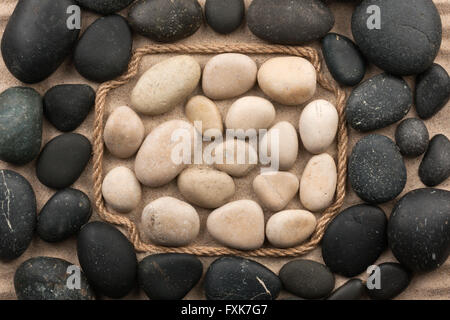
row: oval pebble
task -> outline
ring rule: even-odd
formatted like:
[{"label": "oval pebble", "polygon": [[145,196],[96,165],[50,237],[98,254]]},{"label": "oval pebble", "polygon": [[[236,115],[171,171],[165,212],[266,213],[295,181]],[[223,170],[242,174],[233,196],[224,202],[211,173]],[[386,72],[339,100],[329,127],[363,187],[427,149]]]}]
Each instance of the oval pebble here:
[{"label": "oval pebble", "polygon": [[207,229],[209,233],[214,239],[223,244],[232,248],[243,250],[250,250],[259,248],[263,245],[265,236],[264,223],[264,216],[263,211],[257,203],[251,200],[237,200],[229,203],[211,212],[208,217],[207,222]]},{"label": "oval pebble", "polygon": [[255,85],[257,73],[257,65],[251,58],[245,55],[236,53],[223,53],[215,56],[208,61],[204,67],[202,81],[202,88],[205,95],[210,98],[216,100],[221,100],[236,97],[250,90]]},{"label": "oval pebble", "polygon": [[350,279],[345,283],[334,291],[326,300],[360,300],[364,296],[366,288],[365,284],[359,279]]},{"label": "oval pebble", "polygon": [[278,248],[288,248],[297,246],[306,240],[315,230],[317,222],[315,216],[310,212],[303,210],[285,210],[272,215],[267,222],[266,229],[266,235],[269,242],[274,246]]},{"label": "oval pebble", "polygon": [[370,298],[374,300],[385,300],[392,299],[397,296],[405,290],[408,286],[411,280],[411,276],[410,272],[405,269],[401,264],[387,262],[389,263],[383,263],[379,265],[380,288],[375,288],[371,289],[367,288],[367,293]]},{"label": "oval pebble", "polygon": [[108,118],[105,125],[103,136],[105,144],[111,154],[119,158],[128,158],[135,154],[141,145],[145,135],[145,130],[143,122],[137,114],[130,108],[126,106],[122,106],[115,109]]},{"label": "oval pebble", "polygon": [[142,197],[142,191],[141,186],[133,171],[126,167],[120,166],[108,172],[103,181],[102,186],[102,194],[106,203],[119,213],[127,213],[135,209],[140,204]]},{"label": "oval pebble", "polygon": [[430,142],[427,150],[419,167],[419,177],[424,184],[430,187],[438,185],[445,181],[450,175],[450,142],[448,138],[442,134],[438,134],[433,137]]},{"label": "oval pebble", "polygon": [[195,59],[189,56],[183,55],[167,59],[153,66],[142,75],[133,89],[131,93],[131,104],[134,109],[139,112],[148,115],[158,115],[170,111],[177,105],[182,103],[196,88],[201,76],[201,68]]},{"label": "oval pebble", "polygon": [[130,5],[134,0],[76,0],[77,3],[83,7],[104,15],[108,15],[120,11]]},{"label": "oval pebble", "polygon": [[200,219],[196,210],[189,204],[172,197],[162,197],[148,204],[143,210],[141,220],[141,231],[148,239],[157,244],[167,246],[184,246],[192,242],[198,236],[200,228]]},{"label": "oval pebble", "polygon": [[185,110],[186,115],[189,120],[194,123],[194,127],[196,128],[198,132],[202,133],[204,137],[211,138],[217,135],[221,135],[223,131],[223,127],[222,118],[221,114],[216,104],[212,101],[206,97],[202,96],[195,96],[190,99],[186,105]]},{"label": "oval pebble", "polygon": [[399,148],[402,155],[409,157],[417,157],[424,153],[427,150],[429,142],[429,134],[427,129],[423,121],[419,119],[415,118],[409,118],[404,120],[398,125],[396,129],[395,136],[396,143]]},{"label": "oval pebble", "polygon": [[254,147],[245,141],[238,139],[232,139],[232,141],[226,140],[221,143],[217,144],[212,152],[213,156],[212,160],[216,169],[223,171],[234,177],[242,177],[247,175],[258,163],[258,154]]},{"label": "oval pebble", "polygon": [[258,83],[262,91],[273,100],[284,105],[299,105],[309,100],[314,96],[316,89],[316,71],[313,65],[306,59],[298,57],[278,57],[267,60],[259,69],[257,77]]},{"label": "oval pebble", "polygon": [[239,130],[240,129],[245,130],[254,129],[258,132],[259,129],[268,129],[275,119],[276,113],[275,109],[272,103],[266,99],[254,96],[246,96],[235,101],[228,110],[225,120],[225,125],[227,129]]},{"label": "oval pebble", "polygon": [[222,0],[206,0],[205,5],[205,14],[206,20],[209,26],[215,31],[222,34],[228,34],[232,32],[238,28],[242,23],[244,19],[245,13],[245,6],[243,0],[229,0],[225,2]]}]

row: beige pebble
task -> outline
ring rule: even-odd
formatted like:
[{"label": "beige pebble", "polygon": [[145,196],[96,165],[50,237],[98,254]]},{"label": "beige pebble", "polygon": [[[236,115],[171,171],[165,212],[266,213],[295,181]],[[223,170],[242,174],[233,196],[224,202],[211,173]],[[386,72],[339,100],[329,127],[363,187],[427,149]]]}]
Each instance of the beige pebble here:
[{"label": "beige pebble", "polygon": [[[274,125],[261,140],[260,147],[267,151],[267,156],[275,157],[278,153],[278,165],[280,170],[288,170],[293,167],[298,157],[298,152],[299,144],[297,132],[293,125],[286,121],[281,121]],[[274,141],[276,144],[272,144]]]},{"label": "beige pebble", "polygon": [[240,95],[250,90],[254,85],[256,81],[257,69],[256,63],[249,57],[245,55],[236,53],[227,53],[216,55],[207,62],[203,71],[202,86],[204,94],[212,99],[219,100],[232,98]]},{"label": "beige pebble", "polygon": [[241,129],[245,130],[252,129],[256,130],[269,128],[275,119],[276,113],[275,109],[272,103],[266,99],[254,96],[247,96],[237,100],[232,104],[227,113],[225,123],[227,129]]},{"label": "beige pebble", "polygon": [[310,153],[317,154],[324,152],[333,142],[335,138],[338,126],[338,114],[336,108],[332,104],[325,100],[320,99],[312,102],[307,105],[302,112],[299,122],[299,130],[302,142],[305,147]]},{"label": "beige pebble", "polygon": [[251,200],[238,200],[227,204],[211,212],[208,217],[207,222],[207,230],[213,238],[222,244],[229,247],[242,250],[249,250],[256,249],[262,246],[264,241],[264,215],[260,206],[255,202]]},{"label": "beige pebble", "polygon": [[214,151],[212,152],[213,156],[212,160],[215,168],[221,171],[223,171],[234,177],[242,177],[248,174],[258,163],[258,154],[254,147],[244,140],[234,139],[228,139],[216,145]]},{"label": "beige pebble", "polygon": [[197,86],[201,76],[201,69],[199,64],[193,57],[182,55],[167,59],[153,66],[142,75],[138,81],[131,94],[131,103],[133,108],[139,112],[148,115],[158,115],[171,110],[177,105],[184,102]]},{"label": "beige pebble", "polygon": [[259,85],[263,92],[272,99],[279,103],[286,105],[299,105],[309,100],[314,96],[316,89],[316,71],[313,65],[306,59],[298,57],[278,57],[267,60],[260,68],[257,76]]},{"label": "beige pebble", "polygon": [[[215,103],[206,97],[202,96],[193,96],[188,102],[185,109],[186,115],[189,120],[194,123],[194,125],[198,131],[202,133],[206,137],[210,138],[215,135],[223,133],[223,128],[222,117]],[[201,127],[197,126],[199,121],[201,123]]]},{"label": "beige pebble", "polygon": [[315,229],[317,224],[315,216],[310,212],[303,210],[285,210],[275,214],[268,220],[266,228],[266,235],[269,242],[274,246],[278,248],[290,248],[299,245],[311,236]]},{"label": "beige pebble", "polygon": [[[189,163],[192,156],[193,148],[193,139],[195,130],[191,124],[182,120],[171,120],[163,123],[151,131],[144,141],[140,149],[137,154],[135,162],[135,170],[136,176],[141,183],[150,187],[158,187],[166,184],[173,180]],[[175,137],[177,133],[182,134],[182,137]],[[174,139],[172,139],[172,135],[174,135]],[[185,161],[182,157],[186,157]]]},{"label": "beige pebble", "polygon": [[139,148],[145,136],[145,129],[141,119],[132,109],[126,106],[122,106],[117,108],[111,113],[106,122],[104,130],[104,141],[107,148],[111,154],[119,158],[128,158],[135,154]]},{"label": "beige pebble", "polygon": [[192,167],[184,170],[178,177],[178,188],[182,195],[189,202],[204,208],[216,208],[225,204],[235,193],[235,185],[233,179],[226,173],[206,167],[200,168]]},{"label": "beige pebble", "polygon": [[253,181],[253,189],[256,195],[261,202],[263,206],[272,211],[279,211],[285,208],[291,199],[297,194],[299,187],[299,180],[294,174],[287,172],[283,172],[274,172],[259,174]]},{"label": "beige pebble", "polygon": [[336,166],[332,157],[325,153],[313,157],[310,159],[305,168],[300,183],[300,200],[304,207],[313,212],[322,210],[330,206],[333,200],[336,188],[337,176]]},{"label": "beige pebble", "polygon": [[200,229],[200,219],[194,207],[187,203],[172,197],[162,197],[150,203],[144,208],[141,219],[141,232],[151,241],[156,244],[166,246],[184,246],[189,244],[198,236]]},{"label": "beige pebble", "polygon": [[142,195],[141,185],[135,176],[134,172],[127,167],[119,166],[108,172],[103,181],[102,188],[102,193],[106,203],[113,209],[121,213],[127,213],[135,209],[141,201]]}]

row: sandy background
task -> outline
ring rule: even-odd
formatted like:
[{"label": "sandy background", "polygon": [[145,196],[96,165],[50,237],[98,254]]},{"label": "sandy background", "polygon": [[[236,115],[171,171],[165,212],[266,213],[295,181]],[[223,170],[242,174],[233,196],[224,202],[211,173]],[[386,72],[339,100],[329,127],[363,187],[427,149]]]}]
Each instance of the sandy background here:
[{"label": "sandy background", "polygon": [[[26,252],[20,258],[8,263],[0,262],[0,299],[15,299],[13,280],[15,270],[20,263],[31,257],[44,255],[63,258],[78,265],[76,253],[76,238],[55,244],[47,244],[36,236]],[[450,260],[435,272],[415,276],[410,286],[398,299],[450,299]],[[205,23],[197,33],[181,42],[193,44],[198,43],[255,43],[263,42],[251,34],[245,24],[236,31],[226,36],[217,34]],[[97,88],[97,84],[88,82],[77,73],[70,58],[49,78],[33,87],[43,95],[52,86],[65,83],[87,83]],[[36,194],[39,211],[55,191],[42,185],[36,178],[34,163],[19,167],[0,162],[0,167],[14,170],[25,176],[32,185]],[[443,32],[444,38],[437,62],[450,71],[450,2],[446,0],[435,0],[443,21]],[[350,20],[354,4],[328,1],[337,21],[332,31],[351,37]],[[152,189],[144,187],[144,200],[139,208],[128,215],[132,220],[138,221],[143,207],[147,203],[164,195],[173,196],[182,199],[176,187],[176,183],[172,182],[166,186]],[[431,137],[440,132],[450,137],[450,103],[440,113],[426,122]],[[252,180],[260,172],[256,168],[245,178],[235,179],[237,190],[233,200],[244,199],[256,199],[251,187]],[[107,103],[108,114],[118,106],[129,105],[129,93],[137,79],[111,93]],[[147,134],[156,126],[165,121],[177,118],[185,119],[184,108],[181,104],[171,112],[155,117],[143,117]],[[421,157],[414,159],[406,159],[408,174],[408,181],[402,195],[411,190],[424,187],[417,175]],[[286,107],[275,104],[277,115],[276,121],[285,120],[291,122],[298,130],[298,120],[304,105],[296,107]],[[85,192],[93,199],[92,188],[92,160],[82,175],[73,186]],[[2,35],[8,20],[18,0],[2,0],[0,4],[0,33]],[[0,57],[0,93],[12,86],[23,85],[9,73]],[[208,210],[197,208],[202,220],[202,228],[197,243],[210,246],[218,245],[206,234],[205,225]],[[293,258],[263,258],[255,259],[277,273],[282,266]],[[106,152],[104,169],[105,173],[120,164],[133,168],[134,158],[125,161],[116,159]],[[300,146],[299,159],[294,167],[290,171],[300,177],[306,163],[311,156]],[[93,111],[88,118],[76,131],[85,135],[92,141]],[[171,55],[155,55],[144,58],[139,74],[141,74],[153,64]],[[61,134],[45,120],[43,138],[43,145],[55,136]],[[202,281],[185,297],[189,299],[204,299]],[[347,185],[348,194],[343,208],[362,202]],[[83,30],[99,16],[92,13],[83,13]],[[312,252],[302,257],[322,262],[320,247]],[[141,36],[134,36],[134,49],[152,42]],[[218,102],[219,108],[224,116],[234,99]],[[324,98],[334,102],[332,95],[320,88],[314,98]],[[393,138],[396,124],[377,132]],[[350,129],[350,142],[351,148],[362,135]],[[396,260],[387,250],[376,263]],[[143,293],[136,289],[126,298],[133,299],[146,297]],[[287,208],[302,208],[297,196],[289,204]],[[203,67],[211,55],[201,56],[194,56]],[[260,66],[269,56],[251,55]],[[381,206],[389,216],[394,201]],[[371,66],[365,77],[380,73],[380,70]],[[201,258],[205,270],[215,258]],[[438,187],[450,191],[450,180],[448,179]],[[336,276],[336,288],[348,279]],[[259,89],[254,89],[246,94],[264,96]],[[336,147],[332,146],[327,152],[335,157]],[[417,116],[413,107],[407,117]],[[413,78],[408,78],[409,85],[413,86]],[[287,292],[282,292],[281,297],[289,296]],[[318,43],[312,43],[312,47],[319,48]],[[265,211],[266,219],[272,213]],[[92,219],[98,220],[95,211]],[[193,94],[202,93],[199,88]],[[138,254],[140,260],[146,254]],[[360,278],[365,279],[367,275],[363,273]],[[252,0],[246,0],[247,7]],[[200,1],[203,6],[205,0]]]}]

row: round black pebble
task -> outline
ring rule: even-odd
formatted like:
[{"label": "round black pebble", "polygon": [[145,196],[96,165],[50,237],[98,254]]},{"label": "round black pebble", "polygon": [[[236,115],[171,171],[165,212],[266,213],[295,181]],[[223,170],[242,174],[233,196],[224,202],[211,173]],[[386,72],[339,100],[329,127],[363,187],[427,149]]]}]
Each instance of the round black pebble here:
[{"label": "round black pebble", "polygon": [[69,84],[66,85],[58,85],[53,87],[47,91],[44,97],[44,113],[48,121],[60,131],[67,132],[75,130],[85,119],[94,105],[96,93],[89,85]]},{"label": "round black pebble", "polygon": [[[386,300],[391,299],[395,297],[404,291],[408,286],[411,280],[411,276],[410,272],[406,270],[403,266],[397,263],[384,263],[379,265],[379,275],[378,273],[380,279],[379,288],[374,287],[370,289],[367,286],[367,293],[370,298],[374,300]],[[372,275],[376,276],[377,271],[373,271]]]},{"label": "round black pebble", "polygon": [[429,134],[424,122],[422,120],[415,118],[409,118],[402,121],[398,126],[395,133],[395,139],[398,146],[402,155],[409,157],[417,157],[424,153],[427,149],[429,140]]},{"label": "round black pebble", "polygon": [[271,271],[261,264],[254,261],[238,257],[223,257],[214,261],[207,270],[204,281],[205,294],[207,299],[212,300],[275,300],[281,289],[281,283],[279,278]]},{"label": "round black pebble", "polygon": [[203,268],[201,261],[196,256],[185,254],[175,254],[169,253],[167,254],[158,254],[148,256],[141,261],[138,266],[138,282],[140,286],[149,298],[153,300],[176,300],[183,299],[186,294],[196,285],[202,276]]},{"label": "round black pebble", "polygon": [[80,229],[90,218],[92,211],[90,200],[86,194],[81,191],[75,189],[67,188],[56,193],[48,200],[38,216],[37,229],[38,236],[48,242],[55,242],[62,241],[78,233]]},{"label": "round black pebble", "polygon": [[36,223],[36,200],[34,192],[29,182],[22,175],[10,170],[0,170],[0,232],[1,236],[0,241],[0,260],[12,260],[22,255],[31,243]]},{"label": "round black pebble", "polygon": [[206,20],[209,26],[215,31],[222,34],[227,34],[232,32],[238,28],[242,24],[245,14],[245,8],[243,0],[229,0],[225,1],[221,0],[207,0],[205,4],[205,14]]},{"label": "round black pebble", "polygon": [[319,299],[325,297],[330,294],[333,289],[334,289],[335,281],[334,275],[330,272],[326,266],[317,262],[309,260],[294,260],[284,265],[279,272],[279,276],[284,288],[289,292],[306,299]]},{"label": "round black pebble", "polygon": [[430,142],[427,150],[419,167],[419,177],[424,184],[430,187],[437,186],[446,180],[450,175],[450,142],[448,138],[442,134],[438,134],[433,137]]},{"label": "round black pebble", "polygon": [[325,232],[322,242],[322,254],[325,264],[329,267],[332,272],[340,274],[347,277],[352,277],[365,272],[367,268],[375,262],[382,252],[386,249],[387,243],[386,231],[387,219],[383,211],[379,207],[362,204],[350,207],[342,212],[330,223]]},{"label": "round black pebble", "polygon": [[173,42],[187,37],[195,33],[200,27],[203,21],[203,14],[202,9],[197,0],[154,0],[150,1],[144,0],[140,0],[135,2],[129,10],[128,16],[128,20],[134,31],[155,41],[164,42]]},{"label": "round black pebble", "polygon": [[366,67],[364,58],[355,44],[348,38],[342,35],[334,33],[329,33],[322,39],[322,50],[325,61],[330,72],[334,79],[341,84],[347,86],[356,86],[363,78],[366,71]]},{"label": "round black pebble", "polygon": [[83,7],[104,15],[108,15],[119,11],[125,8],[135,0],[76,0],[77,3]]},{"label": "round black pebble", "polygon": [[416,79],[416,93],[415,91],[416,110],[419,116],[424,119],[427,119],[431,117],[441,110],[447,103],[450,97],[450,78],[446,70],[441,66],[437,64],[433,64],[430,68],[421,74]]},{"label": "round black pebble", "polygon": [[413,94],[407,83],[401,78],[386,74],[380,74],[365,81],[355,88],[354,88],[347,101],[346,112],[346,118],[351,127],[359,131],[365,132],[380,129],[388,126],[402,119],[409,111],[413,102]]},{"label": "round black pebble", "polygon": [[326,300],[360,300],[364,296],[365,292],[365,286],[363,282],[359,279],[351,279],[334,291]]},{"label": "round black pebble", "polygon": [[394,255],[401,264],[410,270],[422,272],[428,272],[434,270],[443,264],[448,258],[450,251],[450,192],[445,190],[429,188],[414,190],[408,193],[397,202],[391,214],[388,225],[388,233],[389,245]]},{"label": "round black pebble", "polygon": [[96,292],[111,298],[121,298],[128,294],[136,285],[137,269],[137,260],[133,245],[129,241],[118,229],[106,223],[100,222],[92,222],[85,225],[81,230],[78,236],[77,243],[77,250],[79,262],[89,281],[93,285]]},{"label": "round black pebble", "polygon": [[407,175],[405,164],[398,148],[392,140],[383,135],[373,134],[364,137],[355,145],[349,158],[348,173],[348,178],[353,189],[360,198],[365,201],[370,203],[377,204],[387,202],[398,196],[402,191],[406,183]]},{"label": "round black pebble", "polygon": [[74,52],[74,64],[78,72],[84,77],[89,80],[97,82],[103,82],[115,79],[126,71],[131,57],[132,43],[132,38],[131,31],[126,20],[121,16],[115,15],[105,17],[101,17],[88,27],[78,42]]},{"label": "round black pebble", "polygon": [[[58,258],[46,257],[34,257],[23,262],[17,269],[14,276],[14,284],[16,295],[19,300],[95,300],[95,295],[85,276],[80,270],[78,266],[73,265],[67,261]],[[79,288],[76,287],[79,283]]]}]

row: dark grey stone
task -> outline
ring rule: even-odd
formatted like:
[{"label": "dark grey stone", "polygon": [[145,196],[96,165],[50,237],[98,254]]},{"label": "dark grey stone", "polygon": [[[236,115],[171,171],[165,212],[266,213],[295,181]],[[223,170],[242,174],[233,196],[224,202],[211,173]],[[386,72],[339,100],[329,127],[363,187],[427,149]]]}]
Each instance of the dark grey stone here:
[{"label": "dark grey stone", "polygon": [[222,34],[228,34],[234,31],[242,24],[245,14],[245,6],[243,0],[207,0],[205,4],[205,14],[206,20],[209,26],[215,31]]},{"label": "dark grey stone", "polygon": [[351,279],[335,290],[326,300],[360,300],[364,296],[366,287],[364,283],[359,279]]},{"label": "dark grey stone", "polygon": [[79,5],[85,8],[96,12],[104,15],[108,15],[119,11],[125,8],[131,4],[134,0],[75,0]]},{"label": "dark grey stone", "polygon": [[424,122],[422,120],[415,118],[409,118],[402,121],[398,126],[395,133],[395,139],[400,151],[404,156],[411,157],[417,157],[424,153],[427,149],[429,141],[429,134]]},{"label": "dark grey stone", "polygon": [[387,262],[389,263],[383,263],[379,265],[380,287],[379,289],[375,288],[371,289],[367,288],[367,293],[370,298],[374,300],[386,300],[391,299],[395,297],[404,291],[408,286],[411,280],[411,275],[409,271],[404,268],[401,264]]},{"label": "dark grey stone", "polygon": [[438,134],[433,137],[430,142],[427,150],[419,167],[419,176],[422,182],[427,186],[431,187],[436,186],[445,181],[450,175],[450,142],[448,138],[442,134]]}]

